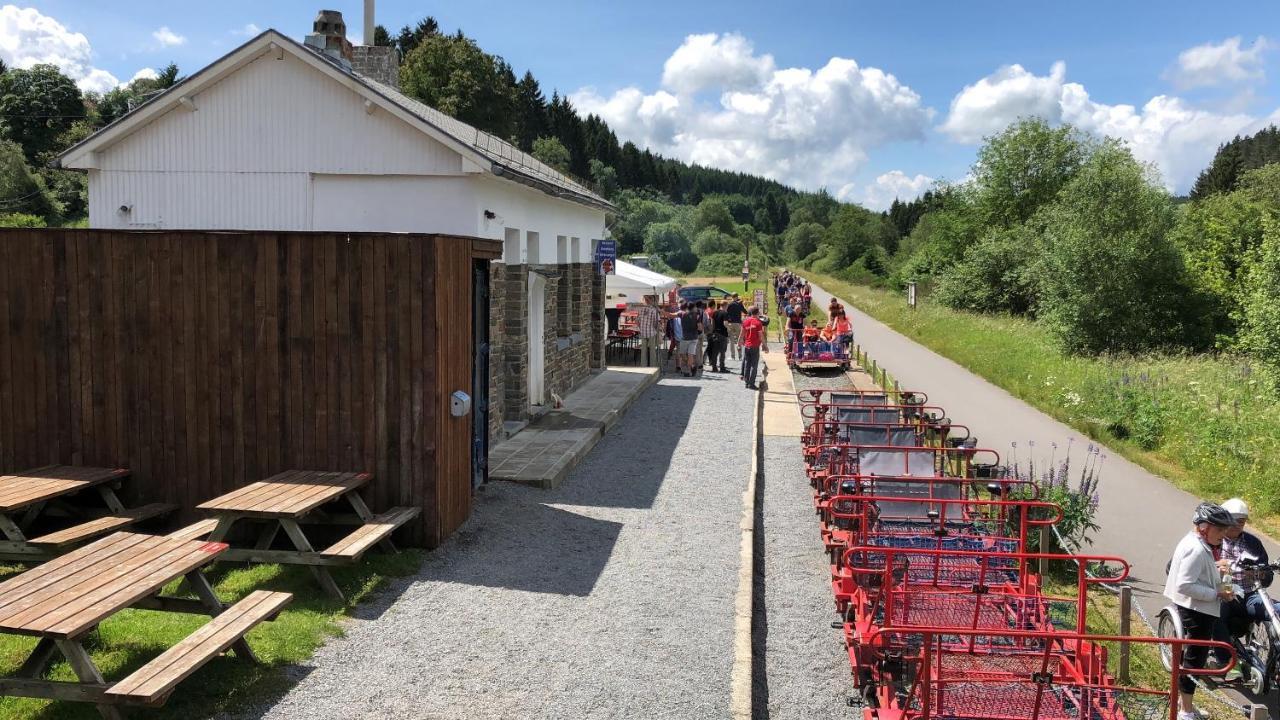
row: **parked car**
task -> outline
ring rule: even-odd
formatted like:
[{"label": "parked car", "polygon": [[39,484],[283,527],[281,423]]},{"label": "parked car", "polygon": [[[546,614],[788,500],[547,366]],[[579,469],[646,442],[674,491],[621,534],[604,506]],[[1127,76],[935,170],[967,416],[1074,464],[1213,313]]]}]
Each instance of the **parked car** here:
[{"label": "parked car", "polygon": [[715,299],[718,300],[729,296],[731,293],[718,287],[701,285],[693,285],[680,288],[678,292],[680,299],[683,301],[695,302],[699,300]]}]

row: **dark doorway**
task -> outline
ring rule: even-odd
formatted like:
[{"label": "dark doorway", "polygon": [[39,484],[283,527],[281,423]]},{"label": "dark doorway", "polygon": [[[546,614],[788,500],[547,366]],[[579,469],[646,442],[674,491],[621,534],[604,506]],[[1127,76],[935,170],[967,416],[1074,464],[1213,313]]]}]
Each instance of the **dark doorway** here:
[{"label": "dark doorway", "polygon": [[472,388],[473,405],[472,448],[473,489],[486,482],[488,478],[489,428],[489,357],[490,349],[489,326],[490,315],[489,260],[478,260],[473,263],[473,317],[472,321],[474,354]]}]

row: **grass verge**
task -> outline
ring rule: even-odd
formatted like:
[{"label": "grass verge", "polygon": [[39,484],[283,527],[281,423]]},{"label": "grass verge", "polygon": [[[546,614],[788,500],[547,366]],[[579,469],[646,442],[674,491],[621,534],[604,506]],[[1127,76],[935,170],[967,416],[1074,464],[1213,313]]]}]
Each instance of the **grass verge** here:
[{"label": "grass verge", "polygon": [[1280,461],[1280,404],[1269,397],[1247,363],[1228,357],[1187,356],[1095,357],[1064,356],[1035,322],[1019,317],[978,315],[956,311],[924,301],[913,311],[899,294],[852,284],[819,274],[803,273],[819,285],[901,333],[983,377],[1044,412],[1102,442],[1133,461],[1194,494],[1219,501],[1235,495],[1246,498],[1253,507],[1252,521],[1273,536],[1280,536],[1280,485],[1270,475]]},{"label": "grass verge", "polygon": [[[292,685],[283,668],[306,660],[325,640],[341,634],[340,622],[348,610],[319,590],[307,569],[299,566],[223,564],[208,573],[220,598],[229,604],[260,588],[294,593],[294,602],[274,621],[261,624],[248,634],[248,642],[264,664],[255,667],[230,656],[218,657],[181,684],[161,711],[144,711],[146,717],[191,720],[258,706],[281,696]],[[103,622],[86,644],[94,661],[109,681],[120,679],[183,639],[209,619],[204,616],[128,609]],[[410,575],[422,564],[422,551],[404,550],[396,555],[368,555],[362,563],[348,568],[333,568],[332,574],[353,605],[361,601],[389,578]],[[0,699],[0,720],[89,720],[100,717],[93,705],[8,697]],[[36,644],[36,639],[0,635],[0,677],[14,673]],[[54,664],[47,675],[48,679],[74,681],[74,675],[64,660]],[[18,567],[0,566],[0,580],[23,570]],[[192,597],[179,592],[177,581],[166,588],[165,595]]]}]

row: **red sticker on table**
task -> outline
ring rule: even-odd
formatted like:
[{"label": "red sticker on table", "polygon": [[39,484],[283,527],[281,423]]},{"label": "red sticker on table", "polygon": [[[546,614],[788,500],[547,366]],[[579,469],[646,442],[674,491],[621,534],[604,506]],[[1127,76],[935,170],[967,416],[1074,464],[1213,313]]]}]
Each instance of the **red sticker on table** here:
[{"label": "red sticker on table", "polygon": [[220,552],[228,548],[228,544],[220,542],[207,542],[199,548],[200,551],[208,553]]}]

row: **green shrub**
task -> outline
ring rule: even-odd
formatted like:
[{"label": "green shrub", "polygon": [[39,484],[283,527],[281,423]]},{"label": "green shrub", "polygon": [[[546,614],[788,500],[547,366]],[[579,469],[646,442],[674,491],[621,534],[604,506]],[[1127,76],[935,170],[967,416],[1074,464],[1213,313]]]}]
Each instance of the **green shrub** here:
[{"label": "green shrub", "polygon": [[1172,346],[1193,338],[1186,320],[1193,312],[1181,254],[1167,237],[1174,220],[1171,199],[1123,145],[1109,141],[1100,147],[1065,187],[1045,216],[1045,250],[1039,272],[1041,290],[1039,313],[1062,348],[1071,353],[1139,352],[1154,348]]},{"label": "green shrub", "polygon": [[8,214],[0,215],[0,227],[7,228],[43,228],[47,226],[46,221],[42,218],[35,215],[19,213],[12,213]]},{"label": "green shrub", "polygon": [[971,247],[960,262],[946,269],[938,280],[932,298],[951,308],[989,313],[1006,312],[1016,314],[1027,314],[1033,309],[1036,298],[1036,276],[1033,267],[1039,255],[1040,245],[1035,233],[1022,224],[1011,229],[993,232]]},{"label": "green shrub", "polygon": [[1238,341],[1243,349],[1262,363],[1273,391],[1280,390],[1280,221],[1272,216],[1263,220],[1263,238],[1246,273],[1246,289],[1243,301],[1243,321]]}]

